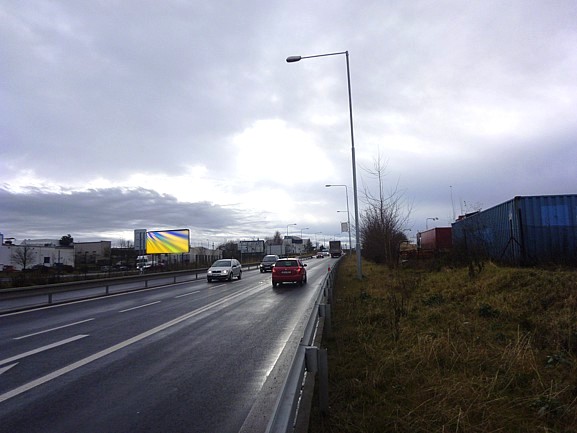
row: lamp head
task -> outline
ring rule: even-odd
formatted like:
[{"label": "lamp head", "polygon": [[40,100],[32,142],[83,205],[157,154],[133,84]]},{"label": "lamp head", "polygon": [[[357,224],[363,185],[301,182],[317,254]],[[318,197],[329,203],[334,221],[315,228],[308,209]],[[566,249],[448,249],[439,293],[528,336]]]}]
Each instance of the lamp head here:
[{"label": "lamp head", "polygon": [[300,56],[290,56],[286,58],[286,62],[290,63],[295,62],[296,62],[300,61],[302,57]]}]

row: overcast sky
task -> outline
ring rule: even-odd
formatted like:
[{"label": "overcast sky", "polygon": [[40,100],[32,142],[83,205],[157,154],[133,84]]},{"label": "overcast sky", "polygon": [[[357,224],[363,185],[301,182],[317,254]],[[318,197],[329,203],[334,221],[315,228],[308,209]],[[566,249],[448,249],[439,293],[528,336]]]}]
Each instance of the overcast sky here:
[{"label": "overcast sky", "polygon": [[396,191],[411,212],[406,227],[410,238],[427,227],[448,226],[455,215],[478,208],[487,209],[517,196],[577,193],[577,2],[573,0],[399,0],[314,2],[309,0],[186,1],[79,1],[3,0],[0,9],[0,234],[17,239],[59,238],[70,233],[76,241],[133,239],[133,229],[156,230],[190,228],[192,244],[272,237],[277,230],[301,236],[322,240],[342,236],[339,222],[346,219],[345,187],[325,188],[325,183],[348,185],[351,221],[354,217],[350,132],[345,55],[337,55],[286,63],[286,57],[349,51],[360,212],[364,206],[364,189],[378,194],[378,185],[370,172],[379,156],[385,166],[384,191]]}]

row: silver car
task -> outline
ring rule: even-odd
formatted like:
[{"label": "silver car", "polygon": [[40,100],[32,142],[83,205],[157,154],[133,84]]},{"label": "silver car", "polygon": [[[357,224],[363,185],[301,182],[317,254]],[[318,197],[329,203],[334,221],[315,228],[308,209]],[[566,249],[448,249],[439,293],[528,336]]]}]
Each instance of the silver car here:
[{"label": "silver car", "polygon": [[242,270],[241,265],[239,261],[235,259],[220,259],[213,263],[211,267],[207,270],[207,281],[210,282],[213,280],[226,280],[231,281],[234,276],[240,280],[242,277]]}]

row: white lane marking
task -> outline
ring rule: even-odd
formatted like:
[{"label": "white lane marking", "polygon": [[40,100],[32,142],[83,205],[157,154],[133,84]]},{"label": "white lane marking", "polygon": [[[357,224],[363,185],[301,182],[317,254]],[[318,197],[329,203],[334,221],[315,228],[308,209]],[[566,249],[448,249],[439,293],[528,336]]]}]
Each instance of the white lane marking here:
[{"label": "white lane marking", "polygon": [[67,366],[46,375],[40,378],[0,395],[0,403],[54,379],[110,354],[126,347],[188,319],[218,306],[222,304],[227,303],[238,297],[245,295],[244,291],[221,299],[196,310],[188,313],[122,342],[101,351]]},{"label": "white lane marking", "polygon": [[197,293],[201,292],[199,291],[201,290],[196,290],[198,291],[195,291],[183,294],[176,296],[175,295],[175,299],[191,295]]},{"label": "white lane marking", "polygon": [[155,286],[150,288],[116,293],[108,295],[105,297],[100,297],[84,299],[81,299],[60,304],[51,305],[19,311],[8,313],[1,313],[0,317],[7,317],[17,315],[21,315],[40,311],[50,309],[59,308],[71,305],[104,300],[120,296],[132,295],[149,291],[163,289],[167,287],[196,283],[197,282],[201,283],[201,280],[192,280],[190,281],[181,282],[174,284],[170,284]]},{"label": "white lane marking", "polygon": [[12,364],[8,366],[6,366],[2,368],[0,368],[0,375],[9,370],[18,364],[19,363],[16,363]]},{"label": "white lane marking", "polygon": [[35,354],[69,343],[83,338],[88,337],[88,335],[78,335],[73,337],[38,348],[13,357],[2,360],[0,360],[0,365],[6,364]]},{"label": "white lane marking", "polygon": [[159,303],[162,301],[157,301],[151,303],[138,306],[123,310],[119,311],[119,313],[122,313],[138,309],[142,308]]},{"label": "white lane marking", "polygon": [[57,327],[34,333],[18,337],[13,338],[14,340],[18,340],[23,339],[41,334],[53,331],[80,324],[94,320],[94,318],[90,318],[82,321],[76,322],[70,324],[64,325]]}]

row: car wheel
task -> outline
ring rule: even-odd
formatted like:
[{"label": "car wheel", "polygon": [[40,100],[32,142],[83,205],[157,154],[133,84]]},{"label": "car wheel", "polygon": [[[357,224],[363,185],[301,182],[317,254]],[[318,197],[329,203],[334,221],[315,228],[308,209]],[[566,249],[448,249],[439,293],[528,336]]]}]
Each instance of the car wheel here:
[{"label": "car wheel", "polygon": [[228,281],[232,281],[232,276],[233,276],[232,272],[229,274]]},{"label": "car wheel", "polygon": [[274,288],[276,288],[278,284],[277,282],[272,282],[273,289]]},{"label": "car wheel", "polygon": [[238,280],[240,280],[242,277],[242,271],[240,271],[238,276]]},{"label": "car wheel", "polygon": [[207,278],[208,283],[212,282],[212,279],[211,278]]}]

